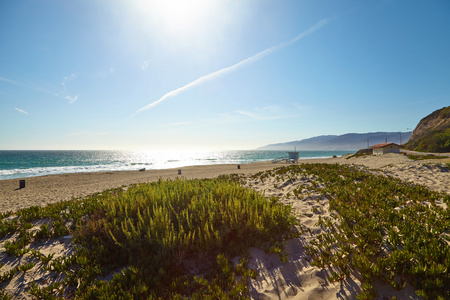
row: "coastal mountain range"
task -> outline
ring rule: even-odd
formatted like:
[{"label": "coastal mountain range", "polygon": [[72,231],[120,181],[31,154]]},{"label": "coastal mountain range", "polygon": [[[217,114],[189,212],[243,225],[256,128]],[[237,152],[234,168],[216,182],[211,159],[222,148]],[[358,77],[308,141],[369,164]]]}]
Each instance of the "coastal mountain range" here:
[{"label": "coastal mountain range", "polygon": [[336,150],[356,150],[363,149],[376,144],[388,142],[399,144],[406,143],[409,139],[412,132],[375,132],[371,133],[349,133],[341,135],[324,135],[301,140],[275,144],[271,144],[257,148],[256,150]]}]

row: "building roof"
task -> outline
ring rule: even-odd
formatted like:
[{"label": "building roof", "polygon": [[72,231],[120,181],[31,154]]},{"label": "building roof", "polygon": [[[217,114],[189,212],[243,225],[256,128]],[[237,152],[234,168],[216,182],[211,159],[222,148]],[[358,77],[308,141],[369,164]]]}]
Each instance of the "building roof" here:
[{"label": "building roof", "polygon": [[379,143],[381,144],[377,144],[370,147],[371,148],[384,148],[390,146],[396,146],[401,147],[397,144],[393,143]]}]

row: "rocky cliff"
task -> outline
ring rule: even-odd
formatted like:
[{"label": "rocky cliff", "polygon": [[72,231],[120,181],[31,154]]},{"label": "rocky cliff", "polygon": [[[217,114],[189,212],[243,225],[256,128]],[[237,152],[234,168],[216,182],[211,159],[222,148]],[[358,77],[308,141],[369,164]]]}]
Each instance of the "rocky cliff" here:
[{"label": "rocky cliff", "polygon": [[404,147],[411,150],[433,152],[450,152],[450,106],[435,111],[421,120],[416,127],[411,135],[409,142]]}]

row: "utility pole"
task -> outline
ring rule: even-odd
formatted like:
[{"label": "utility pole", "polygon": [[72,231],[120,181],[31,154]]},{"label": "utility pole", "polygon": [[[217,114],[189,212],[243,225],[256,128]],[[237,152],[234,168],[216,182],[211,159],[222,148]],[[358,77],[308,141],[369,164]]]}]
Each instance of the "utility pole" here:
[{"label": "utility pole", "polygon": [[[408,143],[410,139],[411,140],[412,133],[411,133],[408,141]],[[412,148],[414,151],[414,141],[412,144]],[[407,130],[414,130],[411,128],[407,128]]]}]

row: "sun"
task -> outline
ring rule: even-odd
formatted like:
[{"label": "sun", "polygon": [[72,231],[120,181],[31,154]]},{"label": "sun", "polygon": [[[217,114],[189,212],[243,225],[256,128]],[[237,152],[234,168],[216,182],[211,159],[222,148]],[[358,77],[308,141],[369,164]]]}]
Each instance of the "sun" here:
[{"label": "sun", "polygon": [[150,22],[160,30],[172,34],[189,34],[195,31],[202,30],[211,19],[217,8],[218,2],[210,0],[164,0],[148,1],[140,0],[138,8],[147,18],[151,18]]}]

